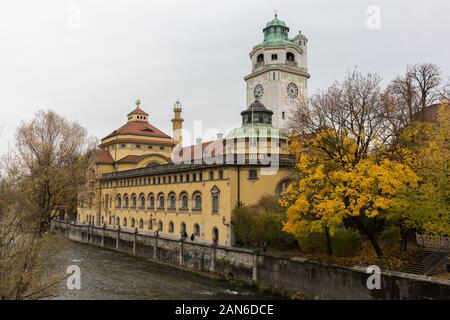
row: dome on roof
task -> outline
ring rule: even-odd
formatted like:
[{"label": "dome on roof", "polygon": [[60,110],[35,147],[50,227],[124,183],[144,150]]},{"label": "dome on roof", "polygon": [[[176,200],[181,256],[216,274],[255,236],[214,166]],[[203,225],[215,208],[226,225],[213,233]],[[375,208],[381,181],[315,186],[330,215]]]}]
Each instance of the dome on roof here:
[{"label": "dome on roof", "polygon": [[241,114],[243,114],[249,112],[261,111],[268,112],[271,114],[273,114],[273,112],[265,107],[259,100],[255,100],[247,109],[241,112]]},{"label": "dome on roof", "polygon": [[277,16],[275,16],[275,18],[267,23],[266,26],[266,28],[272,26],[279,26],[286,27],[286,26],[285,22],[277,18]]}]

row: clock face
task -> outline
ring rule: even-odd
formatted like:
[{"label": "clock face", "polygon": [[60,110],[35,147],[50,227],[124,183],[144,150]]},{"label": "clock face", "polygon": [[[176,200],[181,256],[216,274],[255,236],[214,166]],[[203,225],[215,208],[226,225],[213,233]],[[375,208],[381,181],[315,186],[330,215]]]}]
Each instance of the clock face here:
[{"label": "clock face", "polygon": [[298,88],[296,84],[294,83],[289,83],[287,86],[287,92],[288,96],[292,99],[294,99],[298,97]]},{"label": "clock face", "polygon": [[264,91],[263,85],[259,84],[255,86],[254,91],[254,95],[255,99],[259,99],[262,98]]}]

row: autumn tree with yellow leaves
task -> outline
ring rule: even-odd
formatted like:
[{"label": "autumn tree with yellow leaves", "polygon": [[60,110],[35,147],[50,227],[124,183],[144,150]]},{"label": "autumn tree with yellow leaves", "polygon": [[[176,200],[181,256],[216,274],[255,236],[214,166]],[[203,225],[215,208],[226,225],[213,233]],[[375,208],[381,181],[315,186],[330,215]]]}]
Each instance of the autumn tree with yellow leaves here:
[{"label": "autumn tree with yellow leaves", "polygon": [[335,83],[325,91],[313,95],[308,104],[303,104],[296,109],[290,125],[293,133],[291,147],[297,158],[297,167],[300,179],[288,186],[281,199],[281,204],[287,208],[288,219],[284,226],[284,230],[300,238],[312,233],[325,233],[328,251],[331,254],[331,240],[337,227],[342,225],[354,228],[369,240],[378,256],[383,254],[372,226],[386,218],[395,202],[398,194],[407,188],[415,188],[418,183],[418,177],[410,167],[385,156],[381,156],[376,152],[390,142],[389,138],[386,134],[382,92],[380,88],[380,78],[373,74],[364,75],[355,70],[347,75],[343,81]]}]

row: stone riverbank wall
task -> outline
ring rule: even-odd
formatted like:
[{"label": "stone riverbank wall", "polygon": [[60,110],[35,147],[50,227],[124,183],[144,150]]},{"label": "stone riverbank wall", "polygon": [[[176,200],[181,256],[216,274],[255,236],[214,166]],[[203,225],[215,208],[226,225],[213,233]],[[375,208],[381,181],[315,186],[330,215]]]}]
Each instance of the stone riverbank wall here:
[{"label": "stone riverbank wall", "polygon": [[311,261],[306,259],[280,257],[249,250],[211,245],[198,243],[187,240],[183,242],[134,232],[126,232],[119,229],[113,229],[55,221],[52,225],[53,230],[58,234],[65,236],[72,240],[131,254],[135,256],[168,264],[217,274],[228,279],[232,278],[251,283],[263,283],[274,288],[305,292],[317,299],[450,299],[450,281],[431,278],[426,276],[419,276],[397,272],[381,272],[381,288],[369,290],[366,284],[368,279],[372,274],[366,273],[368,269],[361,267],[350,267]]}]

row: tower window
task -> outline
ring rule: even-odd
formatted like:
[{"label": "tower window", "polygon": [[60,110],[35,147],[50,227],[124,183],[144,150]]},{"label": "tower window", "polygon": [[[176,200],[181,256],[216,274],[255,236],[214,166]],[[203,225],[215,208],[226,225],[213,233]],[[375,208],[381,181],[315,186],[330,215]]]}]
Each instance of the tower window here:
[{"label": "tower window", "polygon": [[122,144],[121,143],[120,148],[125,148],[126,146],[126,144]]},{"label": "tower window", "polygon": [[152,145],[148,145],[147,148],[149,149],[153,149],[153,146]]},{"label": "tower window", "polygon": [[284,121],[285,117],[285,112],[283,110],[282,114],[282,118]]},{"label": "tower window", "polygon": [[164,146],[160,146],[160,150],[164,150]]},{"label": "tower window", "polygon": [[273,72],[273,80],[275,80],[275,72]]},{"label": "tower window", "polygon": [[263,63],[264,61],[264,55],[263,54],[259,54],[257,57],[257,63]]},{"label": "tower window", "polygon": [[140,149],[141,147],[141,145],[140,144],[136,144],[135,147],[136,149]]},{"label": "tower window", "polygon": [[286,55],[286,60],[289,61],[295,61],[295,55],[291,52],[287,52]]},{"label": "tower window", "polygon": [[271,57],[272,60],[277,60],[278,58],[277,54],[272,54]]}]

